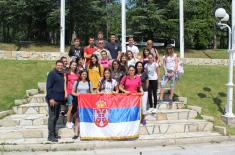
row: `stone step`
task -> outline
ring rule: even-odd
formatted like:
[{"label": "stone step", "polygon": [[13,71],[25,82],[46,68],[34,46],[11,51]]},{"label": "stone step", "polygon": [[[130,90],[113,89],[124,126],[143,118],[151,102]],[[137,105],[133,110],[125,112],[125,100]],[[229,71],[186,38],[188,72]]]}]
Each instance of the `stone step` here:
[{"label": "stone step", "polygon": [[140,135],[146,135],[159,134],[178,133],[198,132],[206,132],[213,131],[213,123],[202,120],[174,120],[168,121],[170,120],[166,120],[162,121],[147,121],[147,123],[145,126],[141,125],[140,128]]},{"label": "stone step", "polygon": [[146,114],[145,119],[148,120],[154,120],[158,121],[165,120],[179,120],[183,119],[184,120],[193,119],[197,116],[197,112],[193,110],[185,109],[177,109],[173,110],[158,110],[156,113],[152,114]]},{"label": "stone step", "polygon": [[39,102],[32,102],[30,103],[18,106],[13,107],[13,111],[17,114],[47,114],[48,112],[48,108],[47,103],[43,102],[37,103]]},{"label": "stone step", "polygon": [[[140,135],[138,140],[142,142],[144,142],[150,140],[164,140],[173,139],[178,140],[183,139],[187,139],[198,138],[196,139],[202,138],[206,138],[211,139],[211,137],[223,137],[220,134],[212,132],[195,132],[193,133],[183,133],[167,134],[156,134],[149,136],[151,135]],[[5,144],[16,144],[14,145],[21,144],[48,144],[48,142],[46,138],[23,138],[19,139],[0,139],[0,143]],[[59,144],[64,144],[77,143],[78,146],[81,142],[79,138],[75,140],[74,141],[71,137],[69,138],[63,138],[59,139]],[[100,141],[95,141],[98,142]]]},{"label": "stone step", "polygon": [[45,98],[46,94],[39,94],[35,95],[29,98],[29,103],[42,103],[46,102]]},{"label": "stone step", "polygon": [[158,105],[158,109],[160,110],[169,109],[183,109],[185,105],[186,104],[182,101],[174,101],[171,105],[169,101],[164,101]]},{"label": "stone step", "polygon": [[[148,121],[146,126],[140,125],[139,134],[142,135],[169,134],[183,133],[200,132],[209,132],[213,131],[213,125],[211,122],[207,122],[202,120],[181,120],[179,121],[158,121],[152,122]],[[47,135],[48,132],[47,125],[39,125],[37,126],[26,126],[4,127],[0,127],[0,139],[2,140],[6,139],[37,138],[47,138],[48,134]],[[74,134],[73,129],[69,129],[61,126],[57,126],[58,128],[58,135],[62,138],[69,138],[73,137]]]},{"label": "stone step", "polygon": [[[47,125],[48,123],[48,118],[47,114],[14,114],[16,115],[12,115],[5,117],[2,121],[1,119],[0,125],[5,127],[8,126],[30,126]],[[9,123],[10,122],[12,123]]]}]

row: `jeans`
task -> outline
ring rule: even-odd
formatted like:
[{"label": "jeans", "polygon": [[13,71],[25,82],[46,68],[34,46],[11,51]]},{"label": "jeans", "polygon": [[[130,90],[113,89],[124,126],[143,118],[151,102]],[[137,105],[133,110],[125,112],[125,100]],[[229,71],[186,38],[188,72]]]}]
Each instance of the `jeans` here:
[{"label": "jeans", "polygon": [[54,107],[50,107],[48,102],[48,106],[49,112],[48,125],[48,138],[55,138],[56,136],[56,124],[59,117],[61,105],[61,103],[55,102]]},{"label": "jeans", "polygon": [[[157,94],[158,84],[158,80],[149,80],[148,95],[149,102],[150,106],[150,108],[154,108],[152,107],[156,108],[157,102]],[[152,98],[152,94],[154,99],[154,105],[152,99]]]}]

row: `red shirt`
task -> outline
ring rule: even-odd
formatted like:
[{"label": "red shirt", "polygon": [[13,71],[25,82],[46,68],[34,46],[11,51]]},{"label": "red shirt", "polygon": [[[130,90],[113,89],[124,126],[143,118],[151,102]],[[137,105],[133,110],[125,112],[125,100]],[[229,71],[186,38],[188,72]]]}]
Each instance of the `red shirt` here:
[{"label": "red shirt", "polygon": [[67,80],[67,92],[68,94],[72,94],[73,84],[76,83],[74,82],[78,80],[79,76],[78,74],[65,73],[64,75]]},{"label": "red shirt", "polygon": [[132,93],[136,93],[138,92],[138,88],[141,87],[142,83],[141,85],[141,78],[138,76],[134,76],[134,79],[131,79],[130,76],[126,76],[124,77],[123,77],[120,83],[124,86],[124,89],[131,92]]},{"label": "red shirt", "polygon": [[[91,55],[97,50],[96,46],[90,47],[91,46],[88,46],[84,47],[84,55]],[[86,58],[86,63],[88,64],[90,60],[91,59]]]}]

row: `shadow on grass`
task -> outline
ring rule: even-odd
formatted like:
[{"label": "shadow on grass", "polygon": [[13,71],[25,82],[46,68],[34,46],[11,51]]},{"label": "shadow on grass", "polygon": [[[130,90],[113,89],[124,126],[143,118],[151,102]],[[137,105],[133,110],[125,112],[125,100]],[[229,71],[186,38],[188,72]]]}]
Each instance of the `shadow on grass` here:
[{"label": "shadow on grass", "polygon": [[203,98],[208,98],[212,99],[213,103],[217,106],[218,110],[221,114],[224,114],[224,107],[222,107],[222,102],[221,97],[226,97],[226,94],[222,92],[219,92],[217,96],[214,96],[212,92],[211,88],[207,87],[203,87],[203,91],[204,91],[203,93],[201,92],[197,94],[198,97]]}]

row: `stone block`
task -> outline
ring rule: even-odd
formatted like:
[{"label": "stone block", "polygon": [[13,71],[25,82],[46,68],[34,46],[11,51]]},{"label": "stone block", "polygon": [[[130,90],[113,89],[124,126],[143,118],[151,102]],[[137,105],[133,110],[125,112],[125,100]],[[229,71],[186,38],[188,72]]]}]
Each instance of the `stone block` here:
[{"label": "stone block", "polygon": [[44,122],[45,124],[44,118],[38,118],[40,119],[36,119],[32,121],[32,125],[34,126],[45,125]]},{"label": "stone block", "polygon": [[25,99],[17,99],[19,100],[15,100],[15,104],[16,106],[20,105],[28,103],[27,102],[27,100]]},{"label": "stone block", "polygon": [[191,110],[189,113],[189,118],[192,119],[196,117],[197,117],[197,111]]},{"label": "stone block", "polygon": [[21,126],[32,126],[33,125],[33,121],[31,120],[21,120],[20,123]]},{"label": "stone block", "polygon": [[187,126],[185,127],[189,129],[186,131],[191,132],[198,132],[199,131],[198,126],[198,124],[187,124],[189,125],[185,125]]},{"label": "stone block", "polygon": [[193,106],[189,105],[188,108],[192,110],[197,111],[199,113],[203,112],[202,111],[202,108],[198,106]]},{"label": "stone block", "polygon": [[171,113],[167,113],[167,120],[178,120],[178,112],[173,112]]},{"label": "stone block", "polygon": [[39,108],[37,107],[29,107],[25,113],[26,114],[38,114],[39,109],[38,111],[37,109]]},{"label": "stone block", "polygon": [[235,127],[235,117],[233,116],[234,117],[229,117],[224,115],[220,117],[222,118],[222,120],[228,125],[231,127]]},{"label": "stone block", "polygon": [[142,135],[149,135],[148,131],[147,130],[146,126],[140,126],[139,129],[139,134]]},{"label": "stone block", "polygon": [[146,116],[145,114],[145,119],[149,121],[152,121],[156,120],[156,115],[154,114],[147,114]]},{"label": "stone block", "polygon": [[46,93],[46,83],[44,82],[38,82],[38,89],[39,93]]},{"label": "stone block", "polygon": [[70,138],[74,136],[74,132],[73,129],[63,128],[62,128],[58,130],[58,135],[62,137],[60,138]]},{"label": "stone block", "polygon": [[218,126],[214,126],[214,131],[215,131],[225,136],[227,135],[226,128],[227,127]]},{"label": "stone block", "polygon": [[0,119],[13,113],[15,111],[11,110],[6,110],[8,111],[1,111],[0,114]]},{"label": "stone block", "polygon": [[17,131],[13,131],[7,130],[7,131],[3,133],[5,134],[0,134],[0,138],[1,140],[6,139],[18,139],[23,138],[23,137],[22,133]]},{"label": "stone block", "polygon": [[168,131],[166,132],[169,133],[184,133],[185,132],[185,128],[186,128],[185,124],[171,124],[169,127]]},{"label": "stone block", "polygon": [[156,114],[156,120],[159,121],[163,120],[167,120],[167,116],[166,113],[160,113],[162,112]]},{"label": "stone block", "polygon": [[204,122],[206,123],[200,123],[199,126],[199,131],[205,131],[203,132],[208,131],[213,131],[213,125],[214,127],[213,123],[209,122]]},{"label": "stone block", "polygon": [[179,117],[179,120],[183,120],[181,119],[188,120],[189,119],[189,115],[190,111],[183,111],[178,113]]},{"label": "stone block", "polygon": [[161,134],[165,134],[168,133],[169,127],[170,129],[170,124],[161,124],[159,128],[161,129],[159,129]]},{"label": "stone block", "polygon": [[22,133],[24,138],[43,138],[43,135],[42,130],[38,129],[37,130],[33,129],[31,130],[23,130]]},{"label": "stone block", "polygon": [[31,96],[38,94],[38,89],[29,89],[31,90],[26,90],[26,94],[28,97]]},{"label": "stone block", "polygon": [[207,121],[214,122],[214,117],[211,116],[201,115],[203,119]]},{"label": "stone block", "polygon": [[39,113],[42,114],[48,114],[48,107],[39,107]]}]

